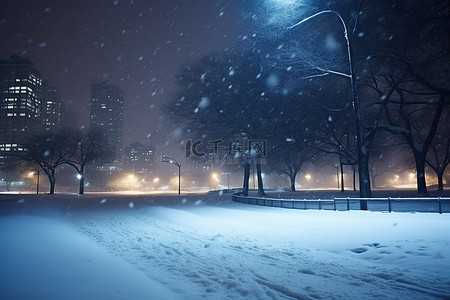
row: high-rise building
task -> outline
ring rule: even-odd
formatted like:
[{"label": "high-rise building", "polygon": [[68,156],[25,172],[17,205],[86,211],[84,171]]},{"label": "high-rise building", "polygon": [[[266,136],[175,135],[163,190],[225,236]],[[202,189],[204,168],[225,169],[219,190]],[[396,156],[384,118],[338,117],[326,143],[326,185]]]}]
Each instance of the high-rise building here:
[{"label": "high-rise building", "polygon": [[104,131],[106,136],[108,145],[113,152],[114,156],[110,163],[104,165],[101,169],[111,171],[118,170],[122,170],[123,166],[123,133],[124,111],[124,93],[119,87],[106,81],[107,82],[95,83],[91,84],[90,122],[91,128],[95,128]]},{"label": "high-rise building", "polygon": [[57,88],[48,85],[47,81],[44,81],[42,87],[41,93],[42,113],[41,111],[42,116],[43,124],[45,131],[53,131],[57,130],[60,126],[61,122],[61,113],[62,107],[61,94]]},{"label": "high-rise building", "polygon": [[144,175],[150,175],[154,174],[155,170],[155,152],[154,147],[144,145],[140,143],[132,143],[130,146],[125,148],[124,157],[124,169],[135,174]]},{"label": "high-rise building", "polygon": [[42,132],[41,104],[40,97],[42,81],[40,72],[35,69],[32,62],[19,56],[14,55],[8,60],[0,60],[0,151],[23,151],[25,145],[31,136]]}]

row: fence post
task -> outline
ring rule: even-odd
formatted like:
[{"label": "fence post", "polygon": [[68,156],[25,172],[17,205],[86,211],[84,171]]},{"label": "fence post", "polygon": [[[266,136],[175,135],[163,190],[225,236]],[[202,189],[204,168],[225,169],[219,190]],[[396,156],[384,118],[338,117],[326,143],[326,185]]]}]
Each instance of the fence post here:
[{"label": "fence post", "polygon": [[442,208],[441,201],[441,197],[438,197],[438,202],[439,210],[439,214],[442,214]]},{"label": "fence post", "polygon": [[347,211],[349,211],[350,210],[349,205],[349,197],[347,197]]},{"label": "fence post", "polygon": [[319,210],[321,210],[321,202],[319,198],[318,202],[319,206]]},{"label": "fence post", "polygon": [[336,210],[336,199],[333,199],[334,209],[335,212]]},{"label": "fence post", "polygon": [[391,212],[391,197],[388,197],[388,208],[390,214]]},{"label": "fence post", "polygon": [[296,208],[294,206],[294,200],[291,201],[292,207],[292,209]]}]

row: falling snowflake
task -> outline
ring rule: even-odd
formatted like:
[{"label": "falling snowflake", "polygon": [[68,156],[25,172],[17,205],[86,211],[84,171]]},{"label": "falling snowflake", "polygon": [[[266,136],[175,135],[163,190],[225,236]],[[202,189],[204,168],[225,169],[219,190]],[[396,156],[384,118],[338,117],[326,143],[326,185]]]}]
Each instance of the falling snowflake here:
[{"label": "falling snowflake", "polygon": [[210,102],[210,99],[207,97],[202,97],[198,105],[198,108],[203,109],[204,109],[209,106]]}]

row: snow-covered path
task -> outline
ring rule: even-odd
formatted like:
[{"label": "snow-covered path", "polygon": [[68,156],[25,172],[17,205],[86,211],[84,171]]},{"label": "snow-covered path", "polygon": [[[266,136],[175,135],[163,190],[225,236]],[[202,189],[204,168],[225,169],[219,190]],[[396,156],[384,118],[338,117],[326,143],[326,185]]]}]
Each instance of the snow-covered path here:
[{"label": "snow-covered path", "polygon": [[[72,210],[67,214],[76,231],[94,242],[109,255],[129,263],[153,282],[158,283],[183,299],[385,299],[427,299],[446,298],[450,296],[450,232],[450,215],[426,214],[379,213],[355,211],[345,212],[292,210],[252,206],[230,202],[227,198],[216,201],[218,196],[198,196],[161,205],[161,200],[153,205],[128,204],[121,209],[101,209],[102,203],[95,209]],[[106,205],[108,198],[101,201]]]},{"label": "snow-covered path", "polygon": [[77,227],[85,234],[94,238],[113,254],[129,261],[148,276],[169,286],[186,298],[233,298],[240,297],[260,299],[269,298],[360,298],[422,299],[450,295],[450,259],[446,252],[449,248],[450,234],[442,229],[450,226],[449,216],[420,214],[390,214],[358,212],[301,211],[230,204],[218,206],[199,205],[178,205],[170,207],[149,207],[117,214],[107,213],[103,214],[93,213],[73,218]]}]

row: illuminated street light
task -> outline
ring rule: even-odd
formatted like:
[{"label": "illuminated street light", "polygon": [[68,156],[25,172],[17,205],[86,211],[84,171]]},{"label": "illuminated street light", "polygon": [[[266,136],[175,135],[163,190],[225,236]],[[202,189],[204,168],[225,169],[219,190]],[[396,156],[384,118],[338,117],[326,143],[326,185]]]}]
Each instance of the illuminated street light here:
[{"label": "illuminated street light", "polygon": [[35,175],[37,175],[37,181],[36,190],[36,194],[39,194],[39,190],[40,176],[40,171],[38,170],[34,171],[28,173],[28,177],[30,177],[30,178]]},{"label": "illuminated street light", "polygon": [[229,177],[231,173],[229,172],[222,172],[222,174],[227,175],[228,191],[230,188],[230,178]]},{"label": "illuminated street light", "polygon": [[78,180],[81,180],[82,176],[82,175],[78,173],[76,176]]},{"label": "illuminated street light", "polygon": [[411,184],[414,188],[414,183],[415,173],[411,172],[409,174],[410,186]]},{"label": "illuminated street light", "polygon": [[400,175],[395,175],[394,178],[394,187],[397,187],[399,176]]},{"label": "illuminated street light", "polygon": [[[327,70],[327,74],[333,74],[345,77],[350,79],[353,96],[353,104],[355,117],[355,121],[358,156],[358,165],[360,189],[360,197],[371,197],[370,186],[370,179],[368,176],[368,170],[365,169],[367,157],[364,155],[362,139],[363,134],[361,124],[361,113],[360,102],[358,97],[355,72],[354,69],[353,57],[351,43],[348,34],[347,26],[342,17],[339,13],[333,10],[324,10],[310,16],[287,28],[288,29],[292,29],[322,14],[333,14],[337,16],[343,27],[344,33],[344,37],[347,43],[347,53],[349,64],[349,74],[335,71]],[[281,5],[287,5],[292,4],[292,0],[272,0]],[[362,203],[361,209],[367,209],[366,204]]]},{"label": "illuminated street light", "polygon": [[162,162],[165,163],[169,163],[177,166],[178,168],[178,194],[180,194],[181,188],[181,164],[178,163],[175,159],[165,156],[162,158]]},{"label": "illuminated street light", "polygon": [[220,181],[218,173],[215,173],[215,172],[211,174],[212,179],[215,181],[215,185],[216,183],[219,188],[219,183]]},{"label": "illuminated street light", "polygon": [[129,185],[129,189],[131,192],[133,183],[136,179],[136,176],[134,174],[130,174],[126,177],[128,177]]},{"label": "illuminated street light", "polygon": [[306,174],[305,177],[307,181],[307,189],[309,189],[309,182],[311,178],[311,175],[310,174]]}]

